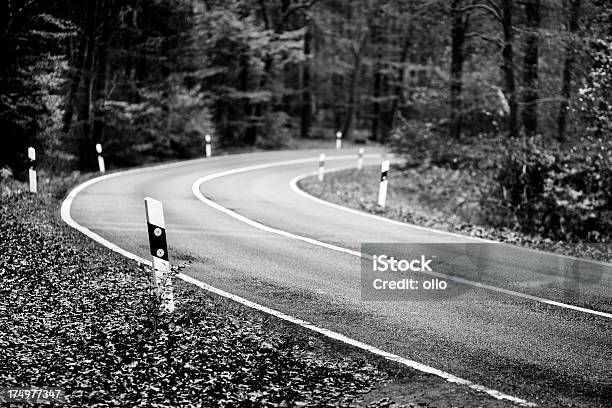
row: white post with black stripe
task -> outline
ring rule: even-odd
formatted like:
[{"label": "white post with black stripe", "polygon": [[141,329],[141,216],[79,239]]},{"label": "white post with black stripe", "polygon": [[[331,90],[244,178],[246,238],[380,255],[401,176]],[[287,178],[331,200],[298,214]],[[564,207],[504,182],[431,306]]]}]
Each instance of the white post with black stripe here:
[{"label": "white post with black stripe", "polygon": [[163,211],[163,207],[161,202],[152,198],[148,197],[144,199],[146,212],[148,235],[150,246],[150,252],[152,256],[155,282],[158,295],[161,297],[161,305],[162,309],[168,312],[173,312],[175,307],[174,303],[173,290],[171,278],[171,270],[169,261],[164,218]]},{"label": "white post with black stripe", "polygon": [[96,146],[96,150],[98,154],[98,160],[99,172],[101,173],[105,173],[105,164],[104,160],[102,156],[102,147],[100,143],[97,143]]},{"label": "white post with black stripe", "polygon": [[321,183],[324,179],[324,177],[325,169],[324,171],[325,161],[325,154],[321,154],[319,158],[318,178],[318,179]]},{"label": "white post with black stripe", "polygon": [[357,166],[358,170],[362,170],[363,166],[363,159],[364,153],[364,149],[363,147],[358,149],[358,155]]},{"label": "white post with black stripe", "polygon": [[342,132],[338,131],[336,134],[336,149],[340,150],[342,147]]},{"label": "white post with black stripe", "polygon": [[386,200],[388,184],[388,182],[389,160],[382,161],[381,171],[381,175],[379,188],[378,201],[378,205],[384,208],[386,204]]},{"label": "white post with black stripe", "polygon": [[36,153],[34,147],[28,147],[29,168],[29,191],[32,193],[37,193],[37,185],[36,162]]},{"label": "white post with black stripe", "polygon": [[207,158],[211,157],[212,153],[211,140],[211,136],[208,134],[206,134],[205,137],[205,154]]}]

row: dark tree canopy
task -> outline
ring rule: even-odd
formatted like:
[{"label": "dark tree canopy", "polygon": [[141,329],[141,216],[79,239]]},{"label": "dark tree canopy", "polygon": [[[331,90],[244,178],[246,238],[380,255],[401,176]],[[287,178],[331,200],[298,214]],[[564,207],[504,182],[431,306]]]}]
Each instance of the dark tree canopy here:
[{"label": "dark tree canopy", "polygon": [[502,135],[509,138],[539,136],[572,144],[572,136],[610,136],[612,10],[608,2],[569,0],[485,0],[481,1],[401,0],[97,0],[79,1],[7,0],[0,7],[0,124],[3,134],[1,164],[19,172],[25,168],[26,146],[37,146],[48,167],[62,169],[91,169],[95,162],[95,143],[103,143],[110,165],[122,166],[171,157],[190,157],[201,153],[203,135],[211,133],[219,146],[253,146],[270,149],[285,146],[294,138],[331,138],[339,130],[347,137],[385,141],[403,121],[414,121],[454,140],[481,134]]}]

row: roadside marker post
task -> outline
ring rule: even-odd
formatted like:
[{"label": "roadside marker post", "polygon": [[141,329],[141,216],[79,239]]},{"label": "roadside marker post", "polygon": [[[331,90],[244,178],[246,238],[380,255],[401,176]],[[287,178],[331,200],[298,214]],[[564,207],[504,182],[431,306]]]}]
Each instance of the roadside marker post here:
[{"label": "roadside marker post", "polygon": [[363,166],[363,162],[364,148],[359,148],[358,152],[358,156],[357,165],[358,170],[362,170]]},{"label": "roadside marker post", "polygon": [[175,308],[172,283],[170,274],[171,270],[169,261],[164,218],[163,211],[163,207],[161,202],[149,197],[144,198],[145,205],[150,252],[152,256],[154,273],[154,279],[157,293],[161,298],[161,305],[162,309],[168,312],[173,312]]},{"label": "roadside marker post", "polygon": [[28,155],[30,167],[29,168],[29,191],[32,193],[37,193],[37,186],[36,163],[36,153],[34,147],[28,147]]},{"label": "roadside marker post", "polygon": [[206,134],[205,137],[205,154],[207,158],[211,157],[212,153],[211,142],[211,136],[208,134]]},{"label": "roadside marker post", "polygon": [[324,174],[325,158],[325,154],[321,154],[319,158],[318,181],[319,180],[321,183],[324,179]]},{"label": "roadside marker post", "polygon": [[105,173],[105,164],[104,160],[102,156],[102,147],[100,143],[97,143],[96,146],[96,150],[98,154],[98,160],[99,172],[101,173]]},{"label": "roadside marker post", "polygon": [[382,161],[381,171],[381,175],[379,188],[378,201],[378,205],[384,208],[386,204],[386,200],[388,184],[388,182],[389,160]]},{"label": "roadside marker post", "polygon": [[342,147],[342,132],[338,131],[336,134],[336,149],[340,150]]}]

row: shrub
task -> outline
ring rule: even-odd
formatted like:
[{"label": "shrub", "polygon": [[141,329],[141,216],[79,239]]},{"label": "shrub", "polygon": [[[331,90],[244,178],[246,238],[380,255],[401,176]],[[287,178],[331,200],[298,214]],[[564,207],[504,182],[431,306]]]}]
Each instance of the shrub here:
[{"label": "shrub", "polygon": [[284,112],[277,111],[266,114],[264,118],[263,134],[257,136],[256,147],[264,149],[275,149],[287,146],[291,140],[291,133],[293,126],[293,124],[290,116]]},{"label": "shrub", "polygon": [[428,167],[432,165],[450,169],[494,169],[499,152],[494,149],[498,145],[499,139],[483,134],[459,140],[451,139],[443,129],[438,128],[432,123],[426,123],[415,120],[407,120],[401,119],[399,126],[391,132],[390,143],[392,150],[405,158],[408,166],[421,166]]},{"label": "shrub", "polygon": [[568,150],[561,151],[558,146],[544,147],[541,140],[533,139],[520,146],[516,144],[506,144],[507,155],[500,165],[496,178],[498,183],[497,196],[502,214],[506,210],[514,218],[504,221],[525,232],[541,234],[552,239],[575,241],[603,242],[611,237],[612,225],[612,168],[610,164],[610,142],[605,143],[600,140],[583,139],[580,144]]}]

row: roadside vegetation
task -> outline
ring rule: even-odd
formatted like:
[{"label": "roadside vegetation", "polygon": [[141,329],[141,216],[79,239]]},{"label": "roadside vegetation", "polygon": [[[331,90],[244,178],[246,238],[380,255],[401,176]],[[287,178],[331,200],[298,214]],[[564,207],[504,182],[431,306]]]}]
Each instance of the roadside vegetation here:
[{"label": "roadside vegetation", "polygon": [[[563,144],[535,136],[514,140],[501,137],[493,138],[484,134],[459,141],[446,139],[430,128],[405,120],[392,137],[392,149],[406,159],[405,170],[413,172],[412,178],[419,181],[422,192],[436,208],[444,208],[448,216],[456,215],[466,222],[504,230],[511,230],[541,239],[574,243],[608,243],[612,237],[612,139],[603,139],[589,132],[577,140]],[[442,177],[428,180],[429,174],[438,174]]]},{"label": "roadside vegetation", "polygon": [[322,183],[313,175],[298,182],[300,188],[317,197],[334,203],[408,223],[435,229],[571,255],[608,261],[612,260],[612,249],[607,244],[610,240],[610,189],[612,174],[597,159],[577,150],[573,155],[551,155],[532,143],[524,149],[513,149],[507,157],[496,153],[497,145],[480,144],[481,140],[476,139],[462,149],[455,144],[438,144],[436,149],[426,137],[422,144],[413,144],[408,152],[398,146],[397,150],[406,161],[401,165],[391,165],[386,208],[381,208],[377,203],[381,166],[366,166],[362,170],[352,169],[328,173]]},{"label": "roadside vegetation", "polygon": [[139,406],[352,406],[367,392],[383,383],[389,375],[359,357],[338,355],[323,341],[287,327],[279,328],[278,322],[271,324],[268,318],[207,295],[197,288],[177,280],[175,292],[178,308],[172,316],[159,316],[151,291],[148,271],[89,240],[62,223],[58,216],[58,201],[46,194],[30,195],[13,182],[10,187],[4,182],[1,202],[0,311],[0,385],[5,386],[45,385],[66,388],[67,394],[66,407]]}]

